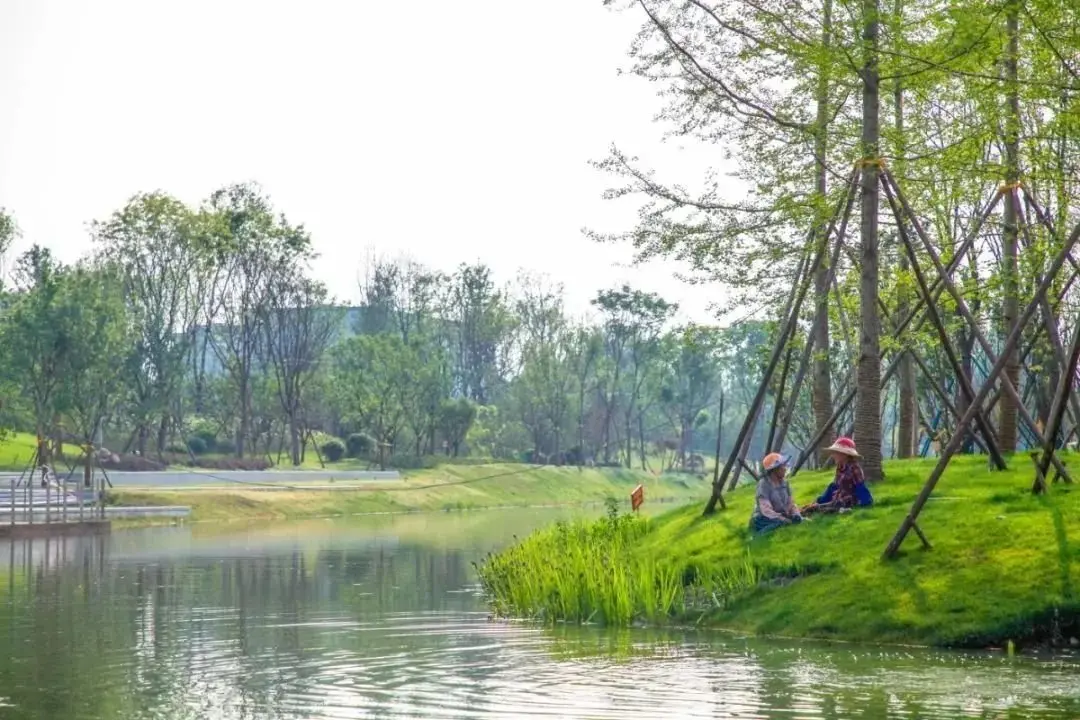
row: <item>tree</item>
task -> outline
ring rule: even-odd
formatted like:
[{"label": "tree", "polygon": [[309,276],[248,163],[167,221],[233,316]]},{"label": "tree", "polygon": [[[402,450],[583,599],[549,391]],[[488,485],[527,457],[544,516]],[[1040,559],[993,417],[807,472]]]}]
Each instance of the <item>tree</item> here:
[{"label": "tree", "polygon": [[62,360],[63,378],[58,390],[56,410],[72,419],[76,436],[84,443],[93,443],[99,438],[105,419],[121,404],[125,394],[126,367],[115,359],[130,356],[133,341],[132,325],[126,312],[124,286],[119,275],[110,267],[98,268],[78,266],[65,272],[56,313],[67,339],[66,352]]},{"label": "tree", "polygon": [[406,393],[419,362],[416,352],[395,335],[386,333],[375,335],[363,335],[350,338],[332,347],[334,371],[333,383],[339,413],[349,425],[365,430],[378,442],[380,466],[385,464],[387,450],[392,451],[406,419]]},{"label": "tree", "polygon": [[326,288],[321,284],[302,276],[298,277],[280,277],[270,285],[270,295],[262,324],[265,332],[265,349],[273,375],[277,398],[288,428],[291,458],[294,465],[300,465],[302,461],[303,427],[302,418],[307,388],[314,376],[325,353],[335,339],[341,324],[341,312],[329,302]]},{"label": "tree", "polygon": [[564,437],[571,406],[571,394],[575,376],[571,364],[569,336],[571,331],[564,313],[562,286],[549,285],[543,279],[521,274],[517,284],[519,294],[515,305],[519,338],[517,351],[519,368],[512,385],[515,404],[521,419],[532,437],[534,455],[558,458],[564,451]]},{"label": "tree", "polygon": [[643,387],[648,377],[648,367],[659,355],[659,338],[665,324],[678,308],[658,295],[624,286],[619,289],[600,292],[592,303],[602,314],[607,341],[610,381],[605,383],[604,451],[606,460],[610,460],[610,430],[617,405],[621,404],[627,465],[632,463],[632,448],[634,436],[634,420],[638,418]]},{"label": "tree", "polygon": [[156,449],[159,455],[165,449],[172,411],[178,400],[194,345],[195,331],[207,305],[214,272],[191,210],[177,199],[162,193],[138,194],[106,221],[95,223],[91,229],[101,261],[115,269],[135,334],[135,339],[125,364],[136,426],[138,451],[144,455],[152,423],[156,426]]},{"label": "tree", "polygon": [[878,228],[880,135],[879,122],[880,111],[878,58],[879,48],[879,0],[863,0],[862,7],[862,81],[863,107],[861,149],[863,160],[861,175],[861,211],[859,257],[860,277],[860,335],[856,382],[855,441],[863,457],[863,469],[867,480],[874,481],[882,478],[880,364],[879,275]]},{"label": "tree", "polygon": [[496,289],[488,266],[479,265],[462,265],[450,280],[445,303],[445,319],[451,334],[455,357],[455,389],[466,397],[483,405],[495,397],[505,379],[508,344],[511,328],[511,316],[505,304],[503,295]]},{"label": "tree", "polygon": [[11,248],[14,242],[21,234],[16,218],[4,208],[0,207],[0,287],[1,289],[6,278],[6,272],[7,268],[6,263],[7,255]]},{"label": "tree", "polygon": [[587,326],[579,326],[566,335],[564,341],[567,347],[567,363],[573,375],[577,396],[577,417],[576,421],[577,445],[574,462],[580,465],[588,458],[593,456],[595,448],[590,448],[586,441],[586,399],[600,390],[597,369],[604,353],[604,338],[600,329]]},{"label": "tree", "polygon": [[58,406],[57,398],[61,390],[71,340],[65,323],[62,290],[66,268],[55,260],[48,249],[35,245],[18,258],[15,270],[15,295],[4,317],[3,336],[4,365],[13,382],[20,386],[22,393],[29,401],[35,430],[39,437],[48,437],[56,419]]},{"label": "tree", "polygon": [[[725,153],[739,162],[734,174],[749,188],[742,199],[730,198],[729,184],[716,181],[712,170],[697,193],[661,179],[617,148],[598,166],[622,182],[606,194],[613,199],[633,195],[645,198],[637,226],[628,233],[595,238],[631,241],[641,259],[670,255],[690,264],[700,277],[717,281],[735,292],[727,309],[739,308],[739,314],[775,312],[783,295],[773,291],[778,278],[789,278],[805,250],[804,237],[812,248],[831,242],[825,235],[832,203],[829,176],[841,179],[835,189],[844,190],[845,170],[858,150],[858,125],[850,102],[860,70],[854,57],[857,39],[848,32],[848,17],[834,23],[834,0],[787,2],[732,0],[726,2],[634,0],[625,4],[647,18],[631,47],[632,72],[658,84],[665,106],[661,118],[669,123],[669,134],[710,145],[723,142]],[[831,346],[827,309],[831,268],[823,261],[814,274],[816,320],[810,329],[815,347],[811,387],[816,425],[829,438],[826,426],[832,413]]]},{"label": "tree", "polygon": [[673,330],[666,340],[668,359],[662,393],[665,411],[678,433],[678,445],[676,457],[682,467],[686,469],[688,455],[691,449],[692,436],[702,414],[714,401],[720,389],[720,371],[721,361],[719,355],[722,339],[721,332],[716,329],[692,324]]},{"label": "tree", "polygon": [[227,267],[225,280],[218,286],[220,294],[220,322],[208,330],[208,343],[231,382],[238,418],[236,453],[241,459],[251,438],[252,404],[254,376],[266,336],[263,325],[277,284],[285,277],[298,271],[303,260],[310,255],[310,237],[302,226],[291,225],[284,217],[275,215],[269,200],[254,185],[233,185],[215,192],[208,202],[207,209],[216,219],[214,243],[215,260]]},{"label": "tree", "polygon": [[439,414],[439,426],[447,445],[447,452],[456,458],[460,453],[462,444],[465,440],[477,417],[477,405],[465,398],[445,399],[440,405]]}]

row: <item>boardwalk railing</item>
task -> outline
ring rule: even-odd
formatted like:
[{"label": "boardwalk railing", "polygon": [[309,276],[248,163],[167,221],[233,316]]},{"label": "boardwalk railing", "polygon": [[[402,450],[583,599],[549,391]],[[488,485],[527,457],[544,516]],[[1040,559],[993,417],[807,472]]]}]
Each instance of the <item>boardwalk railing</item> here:
[{"label": "boardwalk railing", "polygon": [[50,479],[44,488],[39,480],[19,483],[16,478],[10,478],[7,484],[0,484],[0,524],[17,524],[81,522],[104,517],[104,506],[95,496],[93,489],[81,487],[81,483]]}]

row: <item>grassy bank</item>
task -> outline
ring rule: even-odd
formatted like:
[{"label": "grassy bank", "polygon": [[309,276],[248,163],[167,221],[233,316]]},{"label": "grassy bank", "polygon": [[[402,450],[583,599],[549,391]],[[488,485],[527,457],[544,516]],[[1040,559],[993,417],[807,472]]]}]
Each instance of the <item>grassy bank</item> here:
[{"label": "grassy bank", "polygon": [[[1080,608],[1072,577],[1080,568],[1080,488],[1056,484],[1048,497],[1031,496],[1032,465],[1025,457],[1015,457],[1008,471],[989,473],[985,457],[965,457],[954,461],[918,522],[935,547],[925,552],[912,534],[898,559],[883,563],[881,554],[932,467],[933,460],[887,463],[887,480],[874,486],[877,507],[786,528],[764,537],[751,538],[746,527],[753,500],[752,488],[742,488],[728,497],[729,509],[709,518],[700,517],[701,505],[683,507],[651,520],[625,520],[558,526],[535,534],[484,564],[481,574],[497,611],[549,620],[594,620],[620,624],[636,620],[693,622],[763,634],[868,641],[980,647],[1012,641],[1068,641],[1080,635]],[[798,502],[808,502],[827,484],[828,475],[805,473],[792,480]]]},{"label": "grassy bank", "polygon": [[[7,472],[21,472],[25,470],[33,458],[36,450],[36,437],[29,433],[8,433],[0,442],[0,471]],[[77,445],[64,444],[64,454],[73,457],[80,457],[81,451]]]},{"label": "grassy bank", "polygon": [[690,476],[663,476],[659,478],[627,470],[543,467],[509,464],[453,465],[406,473],[403,480],[354,483],[333,491],[304,490],[302,486],[286,491],[268,491],[240,485],[233,485],[210,489],[121,489],[113,493],[113,502],[122,505],[189,505],[195,520],[279,519],[381,512],[430,511],[509,506],[576,504],[604,501],[608,496],[626,500],[638,482],[645,482],[647,499],[651,503],[699,496],[706,491],[707,481]]}]

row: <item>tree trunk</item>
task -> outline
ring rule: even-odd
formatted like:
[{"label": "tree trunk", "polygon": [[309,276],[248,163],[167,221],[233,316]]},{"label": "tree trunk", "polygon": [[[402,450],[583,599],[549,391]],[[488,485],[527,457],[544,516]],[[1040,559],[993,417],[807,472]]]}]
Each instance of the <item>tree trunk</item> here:
[{"label": "tree trunk", "polygon": [[639,413],[638,418],[639,449],[642,472],[647,471],[645,436],[643,413]]},{"label": "tree trunk", "polygon": [[[965,327],[960,332],[961,369],[968,383],[973,387],[973,354],[975,339],[973,333]],[[957,400],[956,404],[958,411],[961,415],[967,412],[970,404],[966,395],[962,390],[961,383],[957,382]],[[974,439],[970,427],[965,432],[961,451],[966,454],[974,453]],[[1004,401],[1005,397],[1003,393],[1000,401]]]},{"label": "tree trunk", "polygon": [[579,393],[578,422],[578,462],[579,466],[584,463],[585,451],[585,394],[584,379],[582,379],[582,384]]},{"label": "tree trunk", "polygon": [[159,458],[162,457],[168,442],[169,418],[168,414],[164,414],[161,418],[158,425],[156,443],[156,451]]},{"label": "tree trunk", "polygon": [[[816,350],[814,358],[812,398],[816,429],[820,433],[827,425],[833,411],[830,353],[830,340],[828,308],[830,266],[828,262],[822,262],[815,276],[815,321],[813,329],[813,342]],[[819,72],[816,97],[815,154],[816,182],[816,193],[821,213],[826,213],[826,201],[828,172],[827,165],[829,107],[828,102],[829,78],[824,61]],[[827,52],[831,44],[832,0],[825,0],[823,5],[822,36],[823,52]],[[818,225],[817,242],[828,243],[830,238],[824,236],[827,230],[827,222],[823,216]],[[830,428],[822,435],[821,446],[830,446],[835,436]]]},{"label": "tree trunk", "polygon": [[290,446],[290,452],[292,461],[294,466],[299,466],[302,464],[301,443],[301,433],[295,416],[289,418]]},{"label": "tree trunk", "polygon": [[246,442],[248,438],[250,430],[250,399],[248,391],[248,378],[242,377],[239,384],[240,404],[240,410],[239,427],[236,440],[236,458],[244,458]]},{"label": "tree trunk", "polygon": [[145,423],[140,423],[137,434],[136,449],[138,455],[145,457],[146,449],[149,436],[149,430],[147,426]]},{"label": "tree trunk", "polygon": [[[1019,31],[1019,0],[1012,0],[1006,10],[1006,30],[1008,46],[1004,65],[1006,93],[1005,148],[1005,184],[1011,186],[1019,179],[1019,147],[1020,113],[1018,79]],[[1018,249],[1018,194],[1010,189],[1005,199],[1003,237],[1003,298],[1001,335],[1006,338],[1015,326],[1019,312],[1017,255]],[[998,431],[1001,452],[1006,453],[1016,452],[1018,432],[1017,423],[1018,413],[1016,405],[1010,394],[1005,393],[1000,400],[1000,426]],[[1019,388],[1020,365],[1017,352],[1014,348],[1007,357],[1004,373],[1015,388]]]},{"label": "tree trunk", "polygon": [[[908,352],[904,352],[898,370],[898,415],[894,453],[900,459],[914,457],[915,451],[917,418],[916,375],[915,363]],[[902,79],[897,75],[894,84],[894,122],[898,145],[897,154],[901,159],[905,154],[906,146],[904,114],[904,96]],[[909,312],[910,295],[905,284],[898,291],[897,322],[902,322]],[[903,16],[903,0],[895,0],[894,17],[898,23]],[[906,274],[910,269],[906,253],[900,252],[900,269],[902,274]],[[903,177],[902,169],[897,167],[898,174]]]},{"label": "tree trunk", "polygon": [[878,246],[879,168],[876,162],[879,155],[879,86],[878,52],[879,18],[878,0],[863,0],[863,101],[862,150],[864,158],[861,187],[862,192],[860,238],[860,350],[857,367],[857,399],[855,415],[855,441],[863,458],[863,469],[867,481],[881,480],[882,476],[880,401],[880,321],[878,311],[879,288]]},{"label": "tree trunk", "polygon": [[[915,454],[917,419],[916,367],[911,357],[905,352],[898,369],[899,380],[898,399],[899,406],[898,411],[897,440],[896,454],[899,459],[912,458]],[[905,316],[909,309],[907,303],[907,294],[903,293],[899,307],[900,314]],[[901,270],[906,269],[906,260],[901,260]]]}]

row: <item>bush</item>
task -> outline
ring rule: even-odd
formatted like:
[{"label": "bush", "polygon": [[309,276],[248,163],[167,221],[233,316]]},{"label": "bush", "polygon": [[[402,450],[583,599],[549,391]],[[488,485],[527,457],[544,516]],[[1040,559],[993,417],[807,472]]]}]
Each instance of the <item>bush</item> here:
[{"label": "bush", "polygon": [[323,459],[329,462],[339,462],[345,455],[347,446],[338,439],[334,438],[322,443],[319,449]]},{"label": "bush", "polygon": [[242,458],[227,457],[223,458],[198,458],[193,466],[203,469],[220,470],[255,471],[266,470],[273,467],[273,463],[265,457],[256,457]]},{"label": "bush", "polygon": [[347,456],[353,458],[358,458],[368,454],[375,448],[375,440],[370,436],[363,433],[353,433],[348,436],[346,444]]},{"label": "bush", "polygon": [[209,452],[209,446],[204,437],[199,435],[195,435],[187,439],[187,447],[193,455],[203,455]]},{"label": "bush", "polygon": [[164,455],[164,459],[167,464],[211,470],[243,470],[258,471],[270,469],[274,464],[264,456],[256,456],[244,458],[209,456],[196,456],[193,461],[186,450],[181,449],[181,453]]},{"label": "bush", "polygon": [[161,463],[139,455],[121,455],[99,460],[99,464],[103,469],[125,472],[151,472],[162,471],[166,469],[165,465]]},{"label": "bush", "polygon": [[[197,419],[189,425],[190,431],[188,438],[189,447],[192,439],[197,438],[202,442],[204,448],[203,453],[212,453],[218,451],[217,432],[214,424],[209,421],[201,419]],[[198,450],[191,451],[196,454],[200,454]]]},{"label": "bush", "polygon": [[226,455],[230,455],[236,453],[236,444],[231,440],[227,439],[223,439],[215,442],[214,447],[208,447],[208,452],[214,452]]}]

